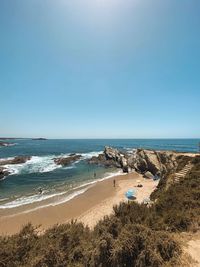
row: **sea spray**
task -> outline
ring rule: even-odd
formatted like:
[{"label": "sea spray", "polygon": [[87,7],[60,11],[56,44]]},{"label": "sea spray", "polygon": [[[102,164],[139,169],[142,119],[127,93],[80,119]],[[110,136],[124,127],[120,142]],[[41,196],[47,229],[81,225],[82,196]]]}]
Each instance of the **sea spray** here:
[{"label": "sea spray", "polygon": [[[98,155],[103,152],[98,152],[94,151],[96,152],[83,153],[79,153],[82,157],[78,160],[74,162],[69,166],[64,167],[55,163],[54,159],[62,157],[69,157],[70,153],[58,155],[40,156],[32,156],[30,160],[22,164],[9,164],[3,166],[9,171],[11,175],[27,174],[36,173],[42,173],[51,172],[59,168],[69,169],[74,167],[76,163],[80,162],[81,160],[85,160],[90,158],[94,156],[98,156]],[[15,159],[10,157],[5,160],[10,160]],[[6,159],[0,159],[0,161],[4,160]]]}]

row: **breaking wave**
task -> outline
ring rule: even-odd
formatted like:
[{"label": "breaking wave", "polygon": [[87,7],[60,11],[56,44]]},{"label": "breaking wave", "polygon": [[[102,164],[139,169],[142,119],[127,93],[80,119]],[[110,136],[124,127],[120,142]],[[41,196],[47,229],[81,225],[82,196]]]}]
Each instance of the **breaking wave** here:
[{"label": "breaking wave", "polygon": [[25,163],[21,164],[11,164],[5,165],[5,166],[11,174],[21,174],[40,173],[49,172],[61,167],[61,166],[56,164],[53,159],[56,157],[52,156],[45,156],[41,157],[37,156],[33,156],[32,158]]},{"label": "breaking wave", "polygon": [[[64,154],[57,156],[53,155],[45,156],[32,156],[30,160],[29,159],[26,163],[20,164],[8,164],[4,166],[12,175],[19,174],[41,173],[44,173],[54,171],[55,169],[62,168],[69,169],[74,168],[76,163],[80,162],[81,160],[85,160],[90,158],[94,156],[98,156],[98,155],[103,152],[91,152],[87,153],[80,153],[81,157],[82,156],[80,160],[78,160],[70,165],[71,166],[64,167],[60,165],[57,165],[54,161],[55,158],[63,157],[67,157],[71,154]],[[8,159],[10,160],[14,158],[7,158],[8,161]],[[6,159],[1,159],[4,160]]]},{"label": "breaking wave", "polygon": [[21,197],[17,199],[10,202],[6,203],[2,205],[0,205],[0,209],[7,209],[19,207],[24,205],[31,204],[33,203],[42,201],[50,198],[64,194],[64,192],[60,193],[48,195],[36,194],[37,195],[27,196]]}]

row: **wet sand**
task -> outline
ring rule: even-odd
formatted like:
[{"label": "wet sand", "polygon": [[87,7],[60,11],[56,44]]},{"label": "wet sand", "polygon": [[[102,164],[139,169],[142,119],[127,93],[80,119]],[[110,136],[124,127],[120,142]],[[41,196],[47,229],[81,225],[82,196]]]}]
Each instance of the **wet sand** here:
[{"label": "wet sand", "polygon": [[[126,175],[121,175],[96,183],[89,187],[87,191],[80,195],[79,195],[65,203],[55,206],[51,206],[20,214],[8,216],[1,216],[0,221],[0,234],[7,235],[14,234],[20,230],[22,226],[30,222],[35,226],[40,226],[41,231],[42,231],[56,224],[65,223],[73,219],[80,221],[92,228],[103,217],[112,213],[113,209],[113,205],[118,204],[122,201],[127,201],[127,200],[124,194],[130,188],[135,188],[137,192],[136,201],[142,202],[144,198],[149,197],[151,193],[155,188],[159,182],[153,180],[145,179],[139,174],[134,172]],[[138,188],[134,187],[138,184],[138,179],[143,186],[144,187]],[[113,186],[113,182],[114,178],[116,182],[116,187]]]}]

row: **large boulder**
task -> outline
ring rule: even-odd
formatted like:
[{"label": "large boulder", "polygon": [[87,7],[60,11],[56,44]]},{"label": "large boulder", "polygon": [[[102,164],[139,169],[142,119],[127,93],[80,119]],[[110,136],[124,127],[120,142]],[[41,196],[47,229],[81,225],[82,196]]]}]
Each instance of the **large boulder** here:
[{"label": "large boulder", "polygon": [[106,158],[105,154],[103,153],[101,154],[100,154],[97,156],[93,156],[92,158],[88,159],[88,163],[91,164],[101,165],[107,167],[115,167],[119,168],[121,167],[120,164],[115,161],[116,160]]},{"label": "large boulder", "polygon": [[137,171],[144,174],[144,173],[148,171],[154,175],[163,176],[167,171],[171,171],[176,168],[177,164],[175,154],[174,156],[173,152],[167,151],[160,151],[148,150],[138,149],[136,152],[135,157],[134,166],[136,170]]},{"label": "large boulder", "polygon": [[117,161],[119,160],[120,156],[120,152],[116,149],[106,146],[104,150],[104,152],[106,159],[111,159]]},{"label": "large boulder", "polygon": [[76,161],[80,159],[81,157],[81,155],[75,154],[71,154],[67,157],[65,157],[55,158],[54,161],[57,165],[67,166]]},{"label": "large boulder", "polygon": [[136,154],[134,166],[136,170],[142,173],[144,173],[148,171],[152,173],[153,175],[157,174],[160,170],[161,166],[157,156],[155,152],[155,151],[150,150],[146,150],[138,149],[136,152]]},{"label": "large boulder", "polygon": [[125,172],[129,172],[130,169],[128,165],[128,162],[124,155],[121,155],[120,161],[121,167],[124,173]]},{"label": "large boulder", "polygon": [[116,149],[109,147],[105,147],[104,153],[106,158],[107,159],[115,161],[117,166],[120,166],[124,172],[129,172],[130,169],[128,165],[128,159],[126,154],[121,152]]},{"label": "large boulder", "polygon": [[93,157],[87,161],[89,162],[88,163],[93,164],[104,165],[102,166],[113,167],[122,168],[123,171],[126,172],[130,171],[130,168],[129,168],[127,159],[125,155],[116,149],[106,146],[104,150],[104,153],[99,155],[98,157]]}]

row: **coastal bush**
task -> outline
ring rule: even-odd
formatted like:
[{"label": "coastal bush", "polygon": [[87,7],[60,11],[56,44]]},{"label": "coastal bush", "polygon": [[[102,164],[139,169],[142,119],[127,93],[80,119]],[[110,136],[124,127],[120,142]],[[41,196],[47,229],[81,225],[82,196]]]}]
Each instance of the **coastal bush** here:
[{"label": "coastal bush", "polygon": [[[161,266],[167,261],[168,263],[180,253],[179,245],[171,238],[169,234],[153,230],[148,227],[138,224],[128,223],[123,226],[119,219],[114,216],[109,217],[105,217],[95,228],[93,232],[79,223],[74,222],[70,224],[56,226],[49,230],[43,235],[38,235],[32,230],[26,228],[22,230],[20,234],[7,238],[0,239],[0,267],[7,266],[12,267],[19,266],[23,267],[27,266],[34,267],[60,267],[64,266],[109,267],[133,266],[140,267],[150,266],[154,267]],[[18,244],[19,239],[24,241]]]},{"label": "coastal bush", "polygon": [[161,178],[157,187],[152,193],[150,197],[151,200],[154,201],[160,198],[160,197],[163,193],[164,191],[165,193],[167,186],[167,182],[168,184],[170,177],[171,179],[171,173],[169,170],[167,173],[163,175],[162,180]]},{"label": "coastal bush", "polygon": [[157,232],[153,231],[149,228],[141,225],[135,224],[129,224],[122,228],[120,233],[119,238],[114,241],[111,258],[112,260],[112,266],[120,267],[121,266],[134,266],[138,267],[153,266],[158,267],[163,265],[165,261],[170,261],[174,257],[175,253],[179,253],[179,247],[176,242],[172,241],[172,240],[168,235],[161,232]]},{"label": "coastal bush", "polygon": [[168,228],[173,231],[185,231],[189,230],[191,225],[196,224],[197,226],[200,225],[200,163],[193,167],[189,174],[184,178],[178,183],[170,186],[168,190],[161,195],[155,205],[155,211],[160,220],[162,220],[163,224],[166,224]]},{"label": "coastal bush", "polygon": [[185,155],[181,155],[176,158],[177,164],[176,172],[179,172],[180,171],[190,162],[191,158],[191,157]]}]

